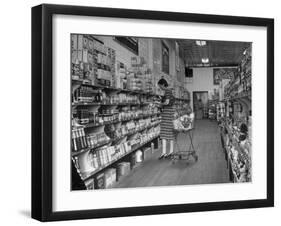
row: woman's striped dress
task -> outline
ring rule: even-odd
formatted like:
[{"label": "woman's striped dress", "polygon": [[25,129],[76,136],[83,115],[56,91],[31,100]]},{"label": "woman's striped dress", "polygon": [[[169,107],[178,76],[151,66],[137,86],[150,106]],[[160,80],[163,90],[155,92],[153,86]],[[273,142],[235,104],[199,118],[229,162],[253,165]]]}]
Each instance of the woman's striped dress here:
[{"label": "woman's striped dress", "polygon": [[165,92],[165,99],[169,99],[169,104],[163,106],[163,110],[161,116],[160,133],[160,137],[161,139],[174,140],[175,138],[173,128],[173,122],[175,110],[174,103],[174,97],[171,89],[167,89]]}]

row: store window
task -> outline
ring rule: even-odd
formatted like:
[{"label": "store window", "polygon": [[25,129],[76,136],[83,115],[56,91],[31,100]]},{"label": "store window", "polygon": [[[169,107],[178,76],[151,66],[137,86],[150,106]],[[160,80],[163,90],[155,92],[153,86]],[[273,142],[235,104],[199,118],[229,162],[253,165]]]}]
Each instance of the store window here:
[{"label": "store window", "polygon": [[169,49],[166,44],[162,41],[162,72],[163,72],[167,74],[169,74]]}]

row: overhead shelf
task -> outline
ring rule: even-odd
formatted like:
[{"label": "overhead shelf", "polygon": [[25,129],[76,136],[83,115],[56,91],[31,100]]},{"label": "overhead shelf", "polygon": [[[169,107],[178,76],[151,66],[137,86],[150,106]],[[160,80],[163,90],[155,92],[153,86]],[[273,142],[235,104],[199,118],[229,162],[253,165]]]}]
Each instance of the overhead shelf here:
[{"label": "overhead shelf", "polygon": [[249,91],[247,92],[238,93],[235,97],[232,97],[226,98],[222,101],[230,101],[246,98],[251,99],[251,92]]},{"label": "overhead shelf", "polygon": [[157,113],[149,114],[136,117],[133,117],[119,120],[115,120],[102,123],[90,123],[83,125],[78,125],[74,127],[85,128],[89,128],[98,127],[106,125],[113,124],[121,122],[126,122],[128,121],[141,119],[151,117],[156,116],[160,114],[160,112]]},{"label": "overhead shelf", "polygon": [[139,145],[130,151],[131,152],[126,153],[119,158],[108,163],[90,173],[83,176],[84,175],[80,173],[81,177],[82,180],[85,181],[89,179],[99,172],[105,169],[109,166],[117,162],[126,156],[134,152],[143,146],[147,144],[152,141],[158,137],[160,136],[158,135],[154,137]]},{"label": "overhead shelf", "polygon": [[111,139],[103,143],[96,145],[98,146],[90,147],[86,148],[79,151],[72,151],[72,157],[77,156],[88,151],[92,149],[96,149],[106,145],[110,143],[115,142],[124,138],[128,136],[130,136],[139,132],[141,132],[147,129],[149,129],[160,124],[160,122],[156,122],[158,123],[152,124],[144,128],[142,128],[132,132],[130,132],[120,137],[116,137],[118,138]]},{"label": "overhead shelf", "polygon": [[120,92],[127,93],[136,94],[152,96],[164,96],[159,94],[148,92],[144,92],[136,90],[122,89],[108,86],[94,85],[88,83],[84,83],[84,80],[78,79],[72,79],[72,81],[74,84],[78,84],[77,83],[81,85],[88,86],[98,89],[102,89],[104,90]]}]

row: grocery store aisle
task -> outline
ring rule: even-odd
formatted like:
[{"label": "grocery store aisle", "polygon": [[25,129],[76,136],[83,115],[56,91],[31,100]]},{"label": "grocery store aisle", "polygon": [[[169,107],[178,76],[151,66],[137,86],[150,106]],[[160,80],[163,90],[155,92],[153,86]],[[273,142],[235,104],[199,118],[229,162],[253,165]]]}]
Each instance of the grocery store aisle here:
[{"label": "grocery store aisle", "polygon": [[[230,182],[224,154],[221,145],[219,130],[217,123],[207,120],[198,120],[195,122],[194,141],[194,145],[197,151],[199,158],[196,163],[191,159],[188,165],[185,160],[172,164],[171,160],[166,159],[162,160],[157,160],[160,154],[160,150],[156,151],[153,155],[151,159],[147,160],[131,171],[129,175],[121,179],[114,187],[118,188],[135,187],[157,186],[166,185],[176,185],[199,184],[222,183],[226,183]],[[189,140],[183,135],[179,135],[179,143],[180,147],[189,146]]]}]

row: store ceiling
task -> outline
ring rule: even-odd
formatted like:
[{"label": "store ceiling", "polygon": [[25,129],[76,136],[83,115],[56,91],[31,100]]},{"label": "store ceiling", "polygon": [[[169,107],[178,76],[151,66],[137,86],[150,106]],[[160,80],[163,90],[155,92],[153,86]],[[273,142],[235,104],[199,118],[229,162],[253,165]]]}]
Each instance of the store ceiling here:
[{"label": "store ceiling", "polygon": [[[237,66],[241,62],[241,58],[243,55],[244,50],[250,46],[250,42],[241,42],[219,41],[210,41],[206,40],[206,45],[202,46],[197,45],[195,40],[177,40],[181,50],[183,51],[183,55],[187,66],[192,67],[200,67],[204,66],[208,67],[213,66]],[[208,58],[208,63],[203,64],[201,59],[205,59]]]}]

